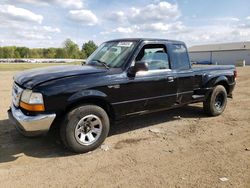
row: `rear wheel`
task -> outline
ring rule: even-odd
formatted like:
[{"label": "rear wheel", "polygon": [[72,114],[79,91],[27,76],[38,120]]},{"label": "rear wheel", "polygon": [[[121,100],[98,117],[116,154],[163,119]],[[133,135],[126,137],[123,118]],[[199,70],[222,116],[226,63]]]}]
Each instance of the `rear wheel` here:
[{"label": "rear wheel", "polygon": [[217,116],[221,114],[225,110],[227,102],[227,93],[225,87],[221,85],[217,85],[213,90],[211,94],[207,97],[206,101],[203,102],[203,106],[204,110],[208,115],[213,116]]},{"label": "rear wheel", "polygon": [[108,135],[110,125],[108,116],[106,112],[101,107],[94,105],[85,105],[75,109],[68,113],[66,118],[60,130],[61,138],[65,146],[70,150],[77,153],[82,153],[90,151],[95,149],[100,146]]}]

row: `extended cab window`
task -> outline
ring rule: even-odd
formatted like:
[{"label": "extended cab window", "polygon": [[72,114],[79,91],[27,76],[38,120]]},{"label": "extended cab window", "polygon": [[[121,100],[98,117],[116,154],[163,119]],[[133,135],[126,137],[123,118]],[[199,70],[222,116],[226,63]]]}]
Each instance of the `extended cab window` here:
[{"label": "extended cab window", "polygon": [[181,44],[173,44],[172,47],[172,54],[173,56],[172,61],[175,69],[185,70],[186,69],[190,69],[190,64],[188,56],[187,50],[185,46]]},{"label": "extended cab window", "polygon": [[141,50],[136,58],[136,61],[143,61],[147,63],[148,65],[148,69],[151,70],[169,69],[169,59],[165,45],[157,44],[148,44],[150,45],[145,45]]}]

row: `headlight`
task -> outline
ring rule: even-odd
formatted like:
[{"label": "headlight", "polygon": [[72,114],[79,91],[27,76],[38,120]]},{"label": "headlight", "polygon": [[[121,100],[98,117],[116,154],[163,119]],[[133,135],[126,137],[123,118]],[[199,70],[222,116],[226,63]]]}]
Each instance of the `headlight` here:
[{"label": "headlight", "polygon": [[43,104],[43,97],[41,93],[32,93],[29,100],[29,104]]},{"label": "headlight", "polygon": [[29,103],[30,97],[32,93],[32,90],[27,90],[27,89],[23,91],[21,97],[21,101],[27,103]]},{"label": "headlight", "polygon": [[43,97],[41,93],[33,92],[30,90],[27,89],[23,91],[21,98],[20,106],[24,109],[30,111],[43,111],[45,110],[44,106]]},{"label": "headlight", "polygon": [[28,89],[24,90],[21,97],[21,101],[26,103],[29,104],[43,104],[43,97],[41,93],[32,92],[32,90],[26,90]]}]

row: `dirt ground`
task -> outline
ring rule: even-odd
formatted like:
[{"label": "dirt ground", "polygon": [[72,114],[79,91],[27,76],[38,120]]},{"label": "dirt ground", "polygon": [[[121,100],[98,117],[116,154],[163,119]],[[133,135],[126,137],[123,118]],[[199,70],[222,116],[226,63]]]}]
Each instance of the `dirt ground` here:
[{"label": "dirt ground", "polygon": [[[112,127],[110,135],[104,143],[111,148],[107,151],[99,149],[86,154],[75,155],[64,150],[57,133],[53,132],[47,136],[34,139],[25,138],[19,135],[8,120],[6,112],[9,106],[13,72],[0,72],[0,177],[1,187],[129,187],[228,187],[250,187],[250,67],[238,68],[238,78],[233,100],[229,99],[226,111],[220,117],[208,117],[203,113],[201,104],[193,105],[179,109],[161,112],[125,120]],[[229,181],[220,181],[223,176]]]}]

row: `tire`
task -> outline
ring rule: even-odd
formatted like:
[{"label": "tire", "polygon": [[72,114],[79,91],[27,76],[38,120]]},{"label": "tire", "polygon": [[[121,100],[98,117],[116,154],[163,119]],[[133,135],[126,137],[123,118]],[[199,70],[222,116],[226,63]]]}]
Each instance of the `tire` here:
[{"label": "tire", "polygon": [[221,85],[216,85],[211,93],[203,103],[203,107],[205,112],[206,113],[211,116],[217,116],[221,114],[222,114],[226,107],[227,101],[227,93],[225,87]]},{"label": "tire", "polygon": [[66,148],[76,153],[83,153],[91,151],[99,147],[103,143],[107,136],[109,132],[110,125],[109,118],[105,110],[98,106],[94,105],[84,105],[74,109],[68,113],[60,129],[60,133],[61,139]]}]

